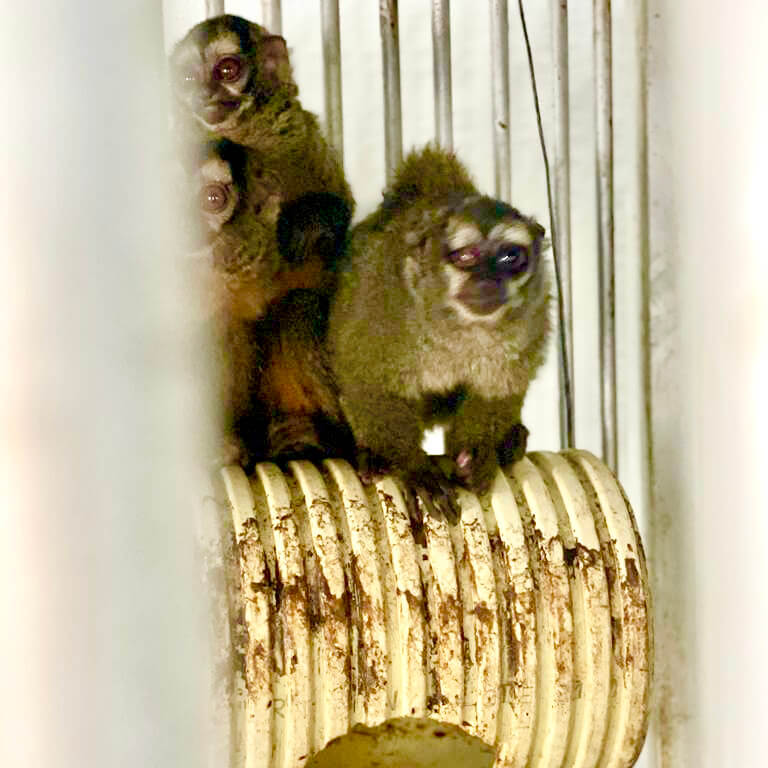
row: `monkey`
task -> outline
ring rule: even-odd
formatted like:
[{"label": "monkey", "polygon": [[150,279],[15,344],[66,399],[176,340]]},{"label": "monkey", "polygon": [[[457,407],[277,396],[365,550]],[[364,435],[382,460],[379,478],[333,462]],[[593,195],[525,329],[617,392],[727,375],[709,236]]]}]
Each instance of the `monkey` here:
[{"label": "monkey", "polygon": [[340,408],[324,345],[330,297],[335,287],[337,262],[343,250],[351,215],[347,202],[326,192],[309,193],[285,205],[280,203],[249,165],[253,155],[245,148],[224,140],[202,144],[190,196],[202,223],[204,246],[194,251],[192,261],[202,284],[201,315],[212,324],[218,393],[224,430],[217,463],[240,463],[248,469],[258,460],[350,454],[352,440]]},{"label": "monkey", "polygon": [[175,46],[170,59],[172,87],[175,98],[174,122],[182,143],[192,146],[213,139],[224,139],[248,148],[251,152],[250,162],[267,194],[285,204],[311,193],[334,194],[354,210],[354,201],[336,152],[325,140],[315,115],[303,108],[298,98],[298,88],[294,82],[285,39],[243,18],[232,15],[223,15],[200,22]]},{"label": "monkey", "polygon": [[236,457],[247,467],[256,459],[299,454],[313,450],[321,455],[330,446],[350,444],[323,346],[329,298],[336,284],[336,266],[355,205],[339,159],[323,136],[316,117],[301,106],[284,39],[241,17],[224,15],[197,24],[175,47],[169,59],[175,100],[174,123],[183,163],[197,170],[199,206],[211,241],[204,250],[209,290],[205,302],[214,314],[227,447],[221,454]]},{"label": "monkey", "polygon": [[[521,409],[528,385],[544,358],[549,330],[549,275],[542,262],[544,228],[504,202],[480,195],[466,169],[452,153],[430,145],[404,159],[379,208],[354,228],[350,236],[348,262],[332,304],[328,337],[331,363],[337,379],[342,407],[358,445],[360,469],[397,472],[407,483],[436,495],[444,512],[456,512],[450,502],[454,480],[477,494],[487,491],[498,466],[518,461],[525,453],[528,432],[521,422]],[[445,427],[446,452],[451,462],[448,473],[421,449],[424,429],[439,423]]]}]

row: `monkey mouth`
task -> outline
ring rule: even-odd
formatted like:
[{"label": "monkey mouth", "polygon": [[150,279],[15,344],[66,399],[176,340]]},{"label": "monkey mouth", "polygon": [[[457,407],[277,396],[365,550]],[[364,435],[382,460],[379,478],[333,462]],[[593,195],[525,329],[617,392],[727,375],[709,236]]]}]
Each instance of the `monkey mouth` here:
[{"label": "monkey mouth", "polygon": [[205,123],[212,126],[218,125],[223,122],[235,112],[240,106],[240,100],[221,100],[208,103],[203,109],[201,116]]},{"label": "monkey mouth", "polygon": [[459,292],[456,297],[463,304],[474,314],[483,316],[492,314],[507,302],[507,292],[503,280],[493,279],[474,279],[468,280]]}]

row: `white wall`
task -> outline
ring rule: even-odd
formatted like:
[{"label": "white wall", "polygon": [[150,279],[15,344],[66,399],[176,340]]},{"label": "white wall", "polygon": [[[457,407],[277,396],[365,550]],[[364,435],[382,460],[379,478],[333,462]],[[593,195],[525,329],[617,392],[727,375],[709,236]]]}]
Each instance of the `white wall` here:
[{"label": "white wall", "polygon": [[765,436],[768,432],[768,254],[762,232],[766,203],[768,112],[768,46],[768,8],[760,2],[731,3],[653,0],[650,4],[651,73],[651,180],[652,368],[654,444],[653,494],[655,517],[651,562],[656,578],[661,754],[664,766],[749,768],[765,765],[764,737],[768,714],[765,692],[768,688],[768,592],[765,587],[764,544],[768,530],[768,483]]}]

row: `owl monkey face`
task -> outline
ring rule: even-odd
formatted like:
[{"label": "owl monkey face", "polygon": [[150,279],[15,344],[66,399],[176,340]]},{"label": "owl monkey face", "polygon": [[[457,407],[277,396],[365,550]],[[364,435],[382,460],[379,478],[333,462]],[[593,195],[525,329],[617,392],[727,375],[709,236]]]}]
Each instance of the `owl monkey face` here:
[{"label": "owl monkey face", "polygon": [[274,278],[280,267],[280,259],[276,250],[274,233],[280,209],[279,199],[265,187],[249,165],[249,154],[241,147],[225,140],[202,145],[195,164],[186,168],[189,192],[187,199],[193,216],[199,224],[195,235],[196,241],[190,252],[190,265],[209,297],[203,302],[209,309],[223,309],[234,316],[254,319],[263,315],[266,306],[283,290]]},{"label": "owl monkey face", "polygon": [[439,224],[422,243],[421,251],[426,257],[425,261],[411,257],[406,260],[406,280],[412,294],[423,293],[425,286],[417,285],[429,275],[441,285],[437,293],[443,296],[442,306],[452,311],[464,322],[494,323],[508,312],[521,307],[541,291],[546,291],[545,281],[541,277],[540,259],[544,244],[544,229],[537,223],[503,202],[486,197],[470,197],[453,206],[439,210]]},{"label": "owl monkey face", "polygon": [[209,131],[221,130],[237,125],[246,112],[261,109],[281,88],[291,95],[295,94],[285,40],[240,17],[225,15],[206,20],[195,26],[176,46],[171,56],[171,67],[174,93],[181,106]]}]

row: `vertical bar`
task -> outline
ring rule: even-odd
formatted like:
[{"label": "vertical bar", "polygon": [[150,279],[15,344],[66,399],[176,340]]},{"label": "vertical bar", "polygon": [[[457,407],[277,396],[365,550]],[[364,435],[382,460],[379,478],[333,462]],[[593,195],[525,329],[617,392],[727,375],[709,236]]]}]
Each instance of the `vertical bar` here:
[{"label": "vertical bar", "polygon": [[278,35],[282,35],[282,23],[281,0],[262,0],[262,25],[273,34]]},{"label": "vertical bar", "polygon": [[493,124],[492,129],[494,153],[495,196],[509,202],[511,195],[511,175],[509,129],[510,115],[509,87],[508,6],[507,0],[490,0],[491,22],[492,84],[493,104]]},{"label": "vertical bar", "polygon": [[[560,330],[565,342],[565,360],[560,360],[560,444],[562,448],[574,448],[573,377],[573,305],[571,293],[571,155],[568,77],[568,0],[551,0],[552,18],[552,49],[555,66],[555,161],[553,165],[554,201],[554,220],[552,230],[560,266],[560,289],[563,295],[563,321]],[[564,365],[571,373],[571,408],[567,407]]]},{"label": "vertical bar", "polygon": [[602,437],[603,459],[613,471],[617,470],[617,413],[616,390],[615,325],[613,172],[612,91],[611,4],[610,0],[593,0],[596,113],[596,154],[600,311],[600,352]]},{"label": "vertical bar", "polygon": [[[700,764],[695,758],[696,730],[694,714],[698,680],[694,667],[679,660],[691,658],[691,650],[697,647],[694,612],[701,609],[699,599],[693,608],[690,595],[697,586],[694,581],[700,550],[690,545],[693,530],[700,536],[701,521],[692,499],[691,481],[683,465],[683,444],[686,434],[683,406],[692,393],[684,391],[684,345],[679,332],[683,316],[679,253],[680,201],[669,174],[670,155],[683,135],[683,128],[675,130],[675,110],[681,94],[691,87],[675,63],[689,52],[672,47],[675,35],[668,18],[666,0],[644,0],[633,7],[639,16],[638,47],[641,59],[643,96],[640,137],[645,139],[640,158],[646,179],[639,204],[646,229],[641,247],[643,376],[647,473],[645,508],[647,512],[647,548],[656,616],[654,686],[656,699],[649,736],[654,755],[653,768],[675,768]],[[690,2],[678,4],[682,18],[692,10]],[[700,30],[686,23],[694,40]]]},{"label": "vertical bar", "polygon": [[225,13],[225,0],[206,0],[205,7],[206,18],[209,18],[221,15]]},{"label": "vertical bar", "polygon": [[450,0],[433,0],[432,9],[433,67],[435,113],[435,133],[438,144],[449,150],[453,148],[452,96],[451,49],[450,24]]},{"label": "vertical bar", "polygon": [[562,448],[574,448],[574,435],[573,410],[568,408],[564,366],[570,371],[571,403],[573,402],[573,335],[572,312],[571,260],[570,191],[569,91],[568,26],[568,0],[551,0],[554,71],[554,135],[553,196],[554,220],[552,224],[552,233],[559,262],[560,282],[563,305],[563,322],[559,330],[564,337],[565,359],[561,359],[559,371],[560,391],[560,439]]},{"label": "vertical bar", "polygon": [[338,153],[339,158],[343,163],[343,121],[341,75],[341,60],[339,6],[338,0],[321,0],[323,55],[326,134]]},{"label": "vertical bar", "polygon": [[385,125],[385,151],[386,177],[388,182],[392,179],[394,170],[402,159],[402,126],[400,80],[398,15],[398,0],[379,0],[383,69]]}]

